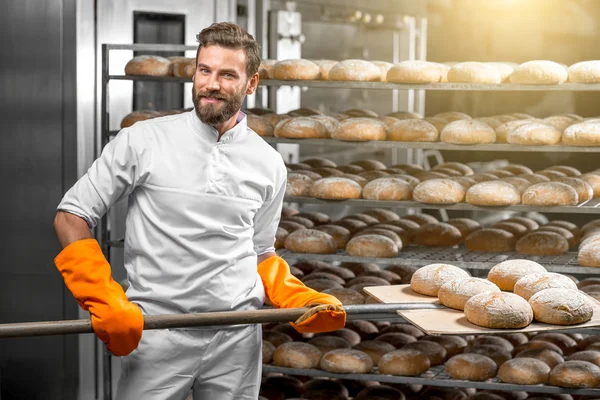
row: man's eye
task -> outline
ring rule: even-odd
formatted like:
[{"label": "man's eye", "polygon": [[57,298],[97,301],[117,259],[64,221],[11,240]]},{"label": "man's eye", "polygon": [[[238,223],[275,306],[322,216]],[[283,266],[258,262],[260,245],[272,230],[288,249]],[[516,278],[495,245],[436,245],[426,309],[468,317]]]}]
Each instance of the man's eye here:
[{"label": "man's eye", "polygon": [[204,68],[205,69],[201,69],[201,72],[204,73],[209,73],[209,70]]}]

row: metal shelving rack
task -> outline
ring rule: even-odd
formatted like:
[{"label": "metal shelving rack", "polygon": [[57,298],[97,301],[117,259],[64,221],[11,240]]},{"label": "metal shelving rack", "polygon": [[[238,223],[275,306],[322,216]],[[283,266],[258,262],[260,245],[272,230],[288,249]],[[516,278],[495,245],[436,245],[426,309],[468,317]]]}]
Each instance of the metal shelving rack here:
[{"label": "metal shelving rack", "polygon": [[[447,261],[462,268],[473,270],[485,270],[506,259],[523,257],[513,252],[505,253],[480,253],[470,252],[462,247],[454,248],[426,248],[409,246],[394,258],[351,257],[342,252],[328,255],[294,253],[280,249],[279,254],[286,259],[362,262],[373,262],[385,265],[398,264],[420,266],[436,261]],[[501,383],[496,378],[485,382],[452,380],[446,375],[443,366],[434,367],[420,377],[404,377],[379,374],[336,374],[316,369],[294,369],[263,365],[263,371],[307,376],[426,385],[431,386],[471,388],[510,391],[525,391],[541,393],[565,393],[577,395],[600,395],[600,389],[567,389],[544,385],[526,386]],[[399,84],[380,82],[295,81],[262,80],[259,85],[276,87],[281,86],[295,86],[320,88],[400,90],[473,91],[600,91],[600,84],[521,85],[507,84],[492,85],[443,83],[435,84]],[[273,137],[264,137],[271,144],[288,143],[346,147],[370,147],[464,151],[571,152],[600,152],[600,147],[548,146],[523,146],[504,144],[474,145],[455,145],[444,143],[395,142],[389,141],[367,142],[349,142],[326,139],[304,139],[296,140]],[[108,111],[109,91],[109,82],[115,80],[189,83],[189,78],[116,75],[109,75],[110,51],[117,50],[148,51],[181,51],[196,50],[196,46],[153,44],[102,44],[101,123],[97,155],[118,131],[110,131],[110,116]],[[443,205],[427,205],[412,201],[372,201],[363,199],[340,201],[328,201],[299,197],[287,197],[285,202],[338,206],[342,204],[365,207],[439,209],[460,210],[534,211],[558,213],[594,214],[600,206],[600,200],[596,199],[574,207],[538,207],[519,205],[508,207],[478,207],[467,204]],[[554,257],[528,257],[545,265],[549,271],[576,274],[593,275],[597,269],[577,266],[576,253],[571,252],[565,255]],[[105,215],[97,230],[97,237],[105,254],[109,258],[111,248],[123,247],[123,240],[111,240]],[[107,351],[103,365],[105,393],[111,393],[110,356]],[[387,318],[397,321],[400,317],[391,315]],[[373,315],[365,314],[368,320]]]}]

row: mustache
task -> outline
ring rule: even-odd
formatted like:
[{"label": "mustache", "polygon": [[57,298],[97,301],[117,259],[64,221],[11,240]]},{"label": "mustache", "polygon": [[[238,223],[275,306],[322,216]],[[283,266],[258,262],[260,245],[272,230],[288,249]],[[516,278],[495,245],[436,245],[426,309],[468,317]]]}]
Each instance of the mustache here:
[{"label": "mustache", "polygon": [[227,100],[228,98],[218,92],[213,92],[215,91],[211,92],[198,92],[196,96],[199,99],[203,97],[208,97],[220,100]]}]

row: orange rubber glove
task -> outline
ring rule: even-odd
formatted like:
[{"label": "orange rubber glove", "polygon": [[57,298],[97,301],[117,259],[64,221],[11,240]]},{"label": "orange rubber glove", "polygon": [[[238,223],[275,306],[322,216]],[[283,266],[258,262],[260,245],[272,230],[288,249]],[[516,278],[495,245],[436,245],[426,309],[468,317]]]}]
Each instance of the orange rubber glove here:
[{"label": "orange rubber glove", "polygon": [[316,305],[299,318],[296,322],[291,324],[298,332],[307,333],[329,332],[344,328],[346,320],[346,314],[340,301],[333,296],[319,292],[307,287],[299,280],[291,274],[288,263],[279,256],[271,256],[258,265],[258,272],[261,277],[267,298],[275,308],[298,308],[310,305]]},{"label": "orange rubber glove", "polygon": [[140,308],[135,304],[129,302],[121,286],[112,278],[110,266],[95,239],[84,239],[73,242],[64,248],[55,259],[55,264],[62,276],[66,285],[82,308],[90,312],[93,329],[98,338],[104,342],[109,350],[116,356],[123,356],[129,354],[138,346],[143,331],[144,319]]}]

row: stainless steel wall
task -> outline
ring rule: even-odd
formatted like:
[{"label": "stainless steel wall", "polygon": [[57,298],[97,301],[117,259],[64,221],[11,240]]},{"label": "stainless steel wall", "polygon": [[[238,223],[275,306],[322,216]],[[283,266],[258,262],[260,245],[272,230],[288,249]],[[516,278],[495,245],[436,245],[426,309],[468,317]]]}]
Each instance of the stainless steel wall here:
[{"label": "stainless steel wall", "polygon": [[[75,0],[3,0],[0,15],[0,131],[2,136],[0,148],[0,210],[0,223],[3,233],[0,255],[0,323],[75,318],[77,314],[76,305],[52,262],[59,250],[52,226],[55,209],[65,189],[73,183],[76,176],[75,31]],[[7,339],[0,341],[0,386],[2,399],[72,399],[76,397],[77,373],[77,338],[72,336],[39,338]]]}]

